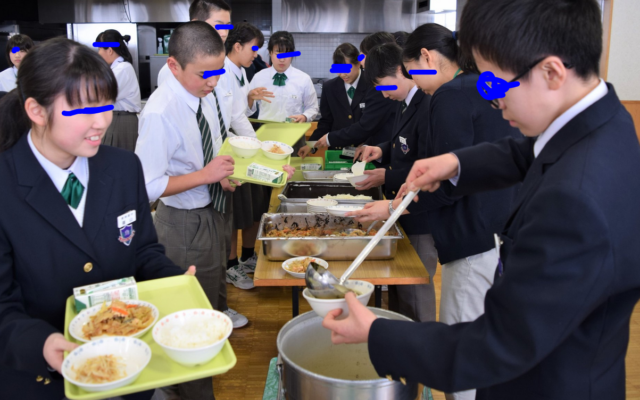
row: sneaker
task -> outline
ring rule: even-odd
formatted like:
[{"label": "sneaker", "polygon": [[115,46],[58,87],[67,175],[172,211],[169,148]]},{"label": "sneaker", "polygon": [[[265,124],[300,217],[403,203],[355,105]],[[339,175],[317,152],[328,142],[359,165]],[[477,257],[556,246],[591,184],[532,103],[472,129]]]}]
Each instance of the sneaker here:
[{"label": "sneaker", "polygon": [[235,329],[243,327],[248,324],[248,320],[245,316],[230,308],[227,309],[227,310],[223,312],[226,315],[231,319],[233,324],[233,328]]},{"label": "sneaker", "polygon": [[249,273],[253,274],[255,271],[256,266],[258,257],[256,253],[254,253],[251,257],[243,261],[240,257],[239,261],[239,265],[243,267],[245,273],[249,274]]},{"label": "sneaker", "polygon": [[237,265],[227,269],[226,282],[232,284],[237,288],[246,290],[254,288],[254,284],[252,279],[247,276],[242,266]]}]

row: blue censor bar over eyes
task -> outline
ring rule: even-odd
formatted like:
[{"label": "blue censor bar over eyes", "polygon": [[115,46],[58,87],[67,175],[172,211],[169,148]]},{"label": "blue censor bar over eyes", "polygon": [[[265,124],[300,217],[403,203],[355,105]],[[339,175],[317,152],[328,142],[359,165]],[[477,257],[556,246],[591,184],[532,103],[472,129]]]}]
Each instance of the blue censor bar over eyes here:
[{"label": "blue censor bar over eyes", "polygon": [[225,69],[221,69],[217,70],[205,71],[204,70],[203,79],[206,79],[213,76],[216,76],[224,74],[226,72]]},{"label": "blue censor bar over eyes", "polygon": [[295,51],[293,52],[281,53],[277,55],[277,58],[280,59],[293,57],[297,57],[301,55],[301,52],[299,51]]},{"label": "blue censor bar over eyes", "polygon": [[398,89],[397,85],[377,85],[376,88],[377,91],[393,91]]},{"label": "blue censor bar over eyes", "polygon": [[113,47],[120,47],[120,43],[118,42],[93,42],[93,47],[99,48],[98,47],[102,48]]},{"label": "blue censor bar over eyes", "polygon": [[20,47],[16,46],[14,46],[13,48],[12,46],[11,52],[14,54],[20,51]]},{"label": "blue censor bar over eyes", "polygon": [[408,71],[408,73],[411,75],[435,75],[437,74],[437,70],[425,69],[413,69]]},{"label": "blue censor bar over eyes", "polygon": [[218,30],[230,30],[234,28],[235,27],[231,24],[217,24],[216,26],[215,24],[215,29]]},{"label": "blue censor bar over eyes", "polygon": [[352,64],[332,64],[330,71],[330,73],[350,73],[352,69]]},{"label": "blue censor bar over eyes", "polygon": [[252,51],[257,51],[259,50],[259,46],[252,46]]},{"label": "blue censor bar over eyes", "polygon": [[[507,91],[513,88],[520,86],[520,82],[509,82],[497,77],[490,71],[485,71],[480,76],[477,82],[477,89],[480,95],[486,100],[490,101],[506,97],[505,96]],[[488,83],[492,83],[490,87]]]},{"label": "blue censor bar over eyes", "polygon": [[365,59],[365,55],[364,54],[360,54],[357,59],[360,63],[361,62]]},{"label": "blue censor bar over eyes", "polygon": [[113,110],[114,109],[114,105],[106,105],[108,106],[92,107],[87,107],[79,109],[77,109],[69,111],[62,111],[62,115],[65,116],[73,116],[79,114],[95,114]]}]

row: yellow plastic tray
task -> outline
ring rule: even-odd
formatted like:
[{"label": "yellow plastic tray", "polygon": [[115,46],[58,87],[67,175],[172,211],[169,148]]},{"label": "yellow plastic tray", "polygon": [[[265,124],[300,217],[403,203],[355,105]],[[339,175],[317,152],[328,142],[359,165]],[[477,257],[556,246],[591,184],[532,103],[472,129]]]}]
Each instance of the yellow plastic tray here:
[{"label": "yellow plastic tray", "polygon": [[[228,340],[221,351],[213,360],[206,364],[194,367],[186,367],[179,364],[170,359],[153,339],[151,329],[139,339],[146,342],[152,350],[152,358],[148,365],[142,372],[136,381],[127,386],[109,391],[91,393],[83,390],[65,380],[64,384],[66,397],[73,400],[97,400],[129,394],[226,373],[235,366],[237,360]],[[148,281],[138,283],[139,299],[153,303],[158,309],[160,314],[159,319],[169,314],[182,310],[194,308],[200,308],[213,309],[198,281],[194,276],[179,276]],[[78,343],[69,334],[68,327],[71,321],[76,315],[73,295],[66,302],[65,329],[64,334],[67,340]]]},{"label": "yellow plastic tray", "polygon": [[291,146],[295,145],[298,141],[311,127],[311,123],[279,123],[267,122],[256,131],[256,134],[259,140],[264,141],[278,141]]}]

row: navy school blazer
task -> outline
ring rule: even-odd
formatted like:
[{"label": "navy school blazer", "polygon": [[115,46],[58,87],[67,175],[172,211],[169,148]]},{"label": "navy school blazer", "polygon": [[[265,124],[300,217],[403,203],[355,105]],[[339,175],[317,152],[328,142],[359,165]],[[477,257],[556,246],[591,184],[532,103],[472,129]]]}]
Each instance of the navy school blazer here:
[{"label": "navy school blazer", "polygon": [[369,349],[374,366],[380,375],[390,374],[449,392],[478,388],[477,399],[623,400],[625,396],[625,359],[629,338],[629,320],[640,295],[640,238],[637,234],[640,218],[637,200],[640,195],[640,148],[631,116],[621,104],[612,86],[608,85],[609,93],[565,125],[546,145],[538,157],[533,157],[533,139],[507,139],[495,144],[483,144],[456,152],[462,170],[456,192],[462,195],[500,189],[524,182],[503,231],[501,255],[505,270],[486,294],[484,314],[475,321],[448,326],[440,323],[404,323],[379,319],[374,322],[369,337]]},{"label": "navy school blazer", "polygon": [[[59,374],[49,372],[43,354],[43,346],[47,337],[54,332],[63,332],[66,301],[75,287],[131,276],[140,281],[177,275],[185,273],[164,255],[164,247],[158,243],[150,211],[141,164],[134,153],[107,146],[101,146],[97,154],[89,160],[89,181],[83,227],[79,225],[59,192],[32,152],[25,134],[12,148],[0,154],[0,186],[3,192],[0,198],[0,369],[1,397],[11,398],[60,400],[64,397],[63,382]],[[117,222],[117,217],[131,210],[136,210],[136,221],[132,223],[135,233],[128,247],[119,241],[120,233]],[[44,386],[44,379],[36,380],[38,376],[51,380],[50,384]]]},{"label": "navy school blazer", "polygon": [[338,77],[324,83],[321,98],[320,108],[321,118],[316,129],[309,140],[317,140],[329,132],[330,148],[340,148],[348,146],[357,146],[363,143],[370,144],[380,143],[389,140],[394,123],[396,106],[392,100],[384,98],[381,92],[375,90],[371,82],[367,81],[364,76],[363,71],[350,106],[343,80]]}]

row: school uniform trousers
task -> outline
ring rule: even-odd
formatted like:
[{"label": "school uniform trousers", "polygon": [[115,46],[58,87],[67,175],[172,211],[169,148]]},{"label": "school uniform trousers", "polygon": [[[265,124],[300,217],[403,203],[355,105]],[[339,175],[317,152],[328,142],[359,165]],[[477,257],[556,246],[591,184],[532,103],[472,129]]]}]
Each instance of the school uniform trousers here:
[{"label": "school uniform trousers", "polygon": [[[404,113],[400,104],[396,102],[396,117],[391,140],[378,144],[383,153],[381,164],[385,165],[385,197],[390,200],[395,199],[397,192],[406,180],[408,174],[415,161],[426,157],[429,143],[429,115],[430,97],[414,87],[407,99],[408,105]],[[395,285],[389,286],[389,309],[400,313],[418,322],[436,321],[436,302],[434,286],[432,279],[436,272],[437,264],[437,253],[427,221],[426,214],[422,213],[417,216],[411,215],[400,216],[399,222],[406,233],[412,245],[418,254],[430,277],[430,284],[412,285]]]},{"label": "school uniform trousers", "polygon": [[312,135],[310,140],[317,140],[328,133],[328,141],[331,148],[341,148],[346,146],[359,145],[364,143],[374,145],[390,140],[396,115],[397,104],[392,100],[385,98],[365,77],[362,72],[352,101],[349,106],[343,80],[338,77],[325,82],[322,93],[320,107],[321,119],[318,124],[318,128]]},{"label": "school uniform trousers", "polygon": [[141,98],[138,81],[133,66],[129,63],[124,61],[123,57],[118,57],[111,65],[112,72],[114,73],[118,86],[118,95],[114,107],[112,122],[108,128],[102,140],[102,144],[117,147],[131,151],[135,151],[135,147],[138,135],[138,119],[137,115],[141,110]]},{"label": "school uniform trousers", "polygon": [[[10,149],[0,154],[0,185],[3,189],[0,203],[0,397],[10,399],[61,400],[64,396],[63,380],[59,374],[50,371],[43,356],[44,343],[49,334],[64,332],[65,303],[76,287],[132,276],[141,281],[178,275],[184,273],[164,255],[164,248],[158,241],[152,221],[140,163],[134,155],[119,149],[101,146],[97,154],[88,160],[89,183],[85,190],[85,209],[81,226],[50,177],[36,158],[25,135]],[[118,217],[133,210],[137,219],[132,223],[133,235],[128,245],[119,240],[123,235],[118,226]]]},{"label": "school uniform trousers", "polygon": [[[507,139],[454,152],[460,160],[461,173],[454,193],[462,195],[500,189],[522,182],[522,187],[500,236],[503,271],[486,295],[484,315],[472,322],[447,326],[435,324],[389,324],[380,318],[373,323],[369,338],[369,349],[372,361],[379,374],[405,377],[442,390],[453,391],[477,386],[479,399],[621,400],[625,398],[625,356],[628,346],[630,317],[640,297],[640,277],[637,266],[640,238],[635,233],[640,222],[637,198],[640,194],[640,149],[632,119],[609,84],[607,94],[566,123],[535,157],[535,139]],[[390,340],[401,333],[403,341]]]}]

